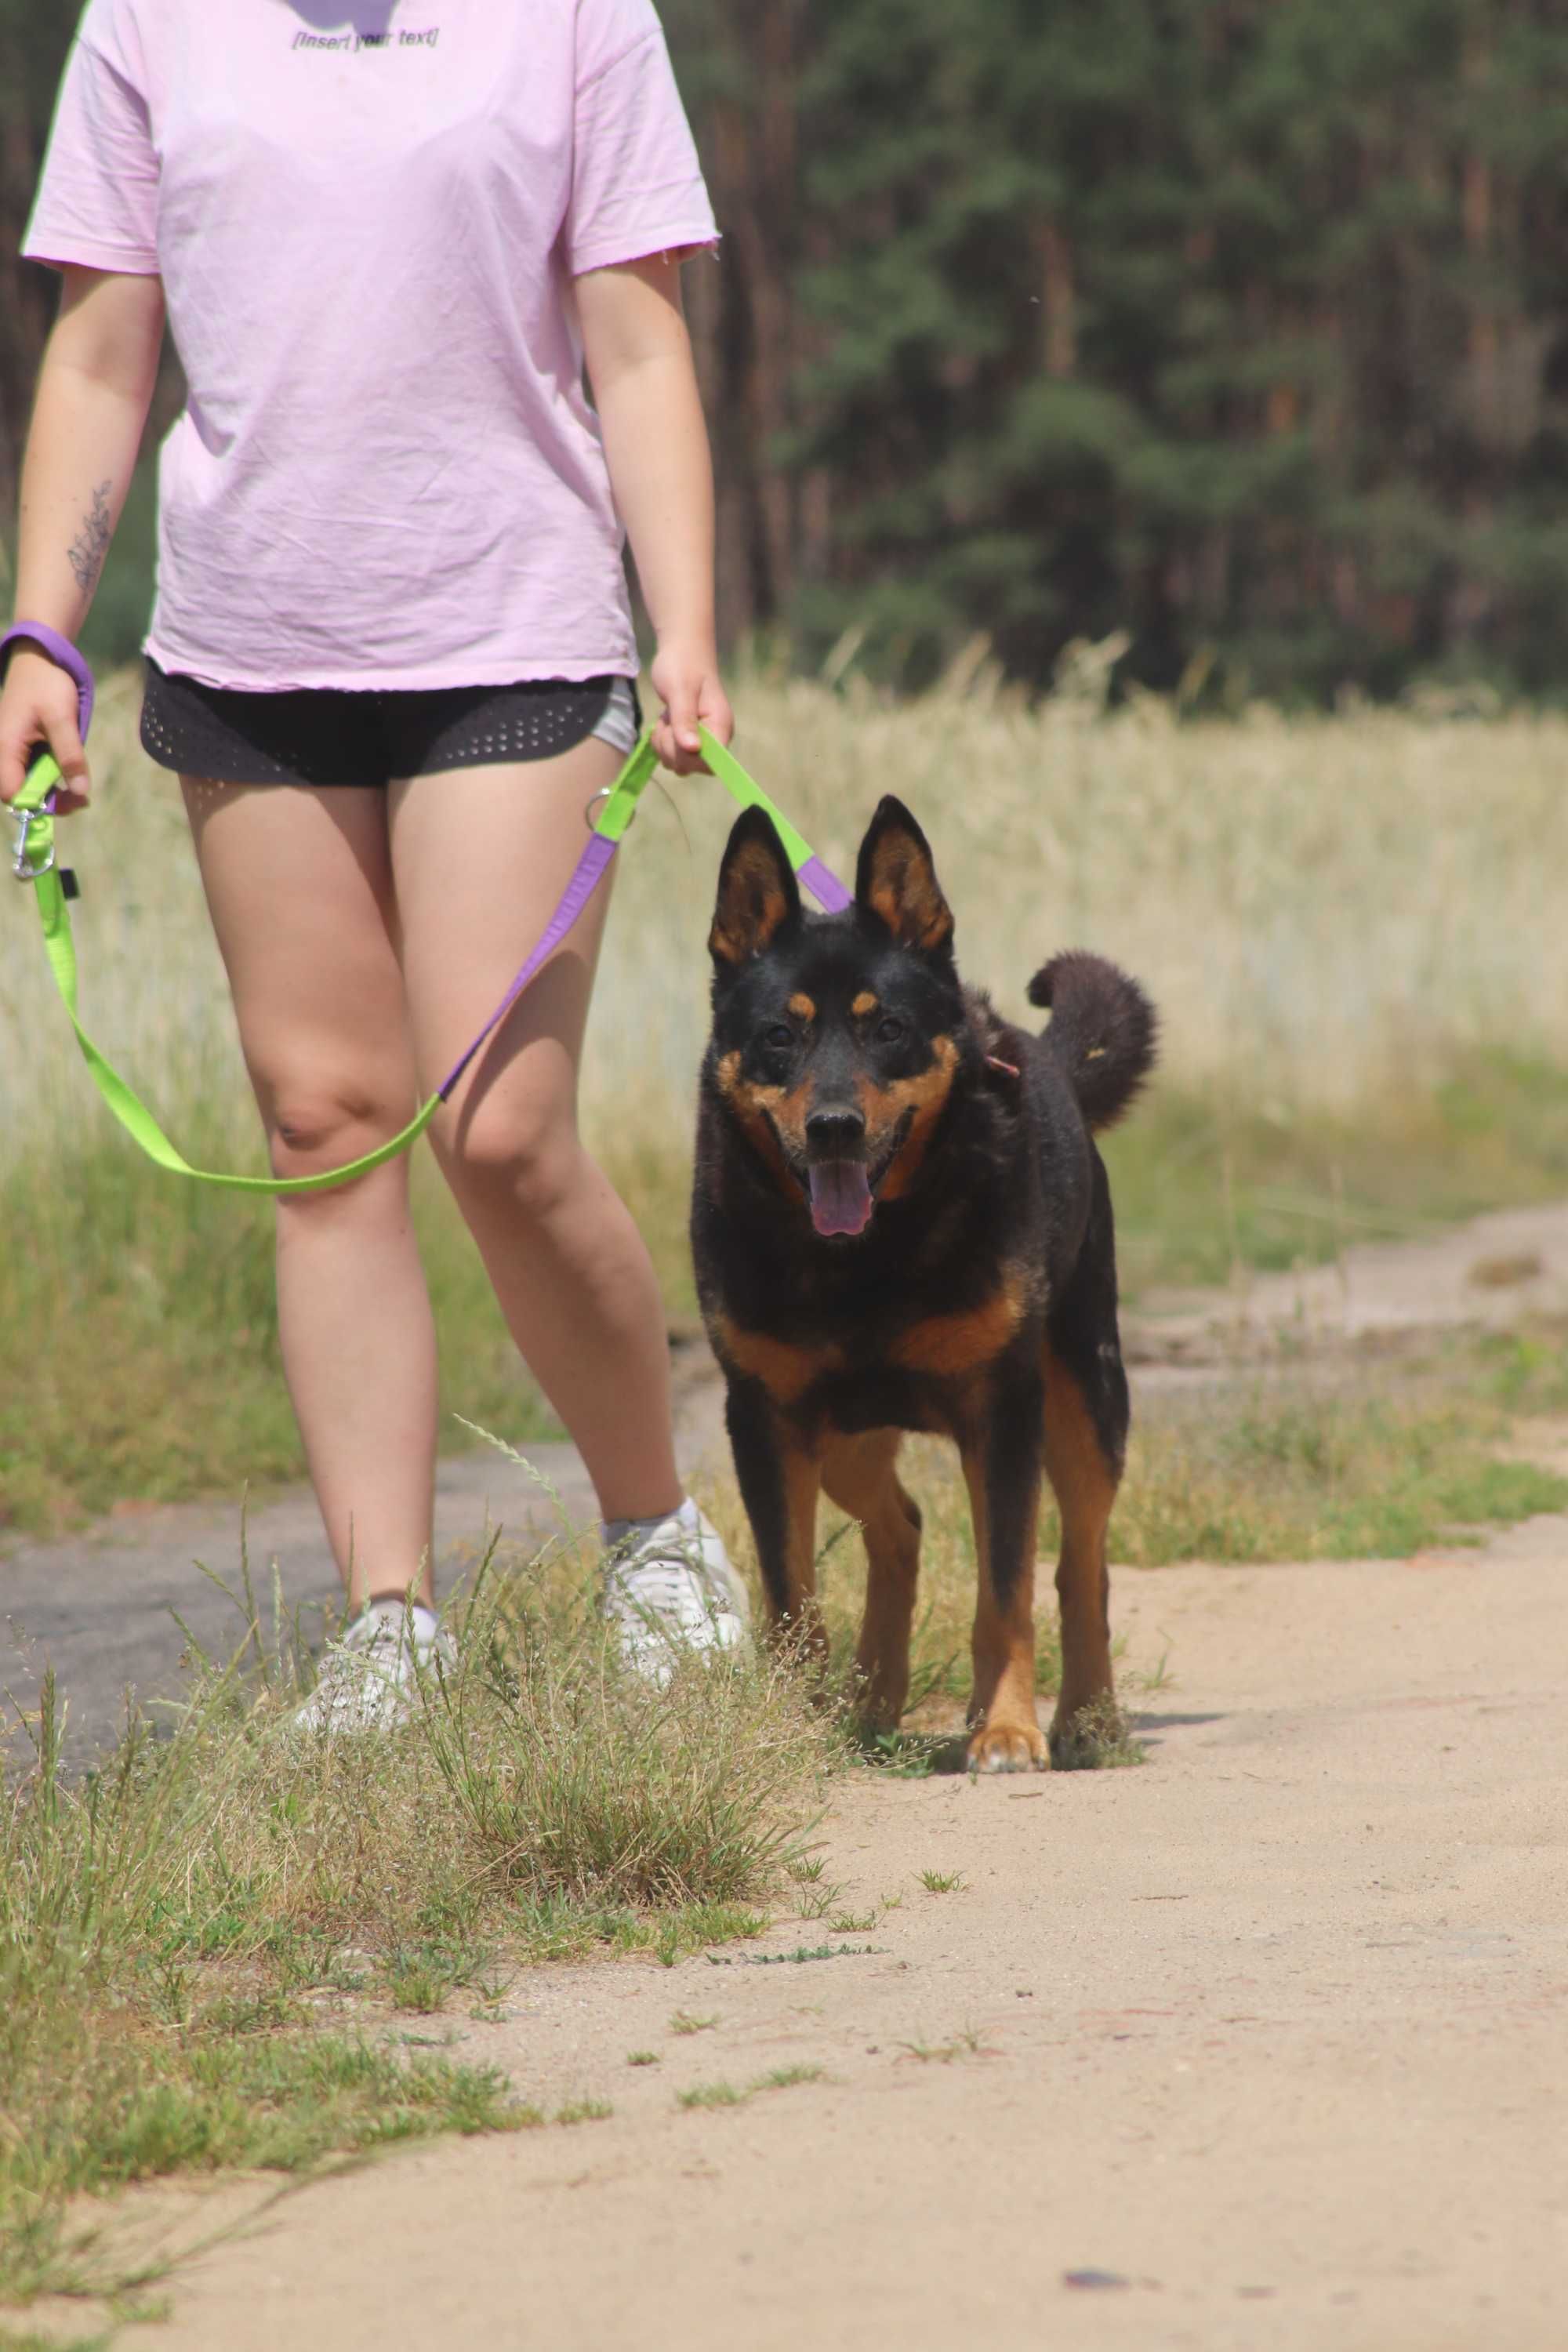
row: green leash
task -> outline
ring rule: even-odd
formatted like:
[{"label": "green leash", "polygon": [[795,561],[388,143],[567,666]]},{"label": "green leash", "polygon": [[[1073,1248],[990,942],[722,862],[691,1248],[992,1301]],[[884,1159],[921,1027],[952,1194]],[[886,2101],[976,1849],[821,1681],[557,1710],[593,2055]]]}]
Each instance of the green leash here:
[{"label": "green leash", "polygon": [[[646,728],[613,785],[602,796],[586,846],[553,914],[497,1008],[436,1091],[400,1133],[374,1150],[339,1168],[303,1177],[283,1178],[238,1175],[194,1168],[170,1141],[142,1102],[94,1043],[78,1015],[78,963],[68,908],[75,882],[57,863],[53,809],[45,805],[61,781],[58,766],[48,753],[37,759],[10,808],[21,829],[12,873],[33,885],[50,967],[92,1078],[114,1116],[148,1157],[173,1174],[230,1190],[272,1197],[316,1192],[347,1182],[395,1159],[420,1138],[479,1050],[577,920],[612,862],[658,762]],[[700,730],[704,757],[713,773],[741,806],[755,805],[768,814],[800,878],[831,912],[849,906],[850,896],[729,751],[704,727]]]}]

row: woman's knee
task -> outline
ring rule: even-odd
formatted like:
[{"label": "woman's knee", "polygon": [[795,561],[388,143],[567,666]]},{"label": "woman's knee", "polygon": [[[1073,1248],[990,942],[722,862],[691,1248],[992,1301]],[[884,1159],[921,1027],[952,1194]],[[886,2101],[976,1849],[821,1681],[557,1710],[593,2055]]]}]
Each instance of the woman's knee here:
[{"label": "woman's knee", "polygon": [[393,1100],[389,1093],[325,1080],[281,1086],[263,1092],[263,1109],[273,1175],[283,1178],[314,1175],[342,1165],[374,1150],[396,1135],[411,1116],[411,1102]]},{"label": "woman's knee", "polygon": [[507,1198],[531,1217],[545,1217],[571,1192],[582,1156],[573,1108],[553,1099],[509,1101],[496,1097],[465,1107],[437,1138],[437,1147],[449,1181],[457,1193]]}]

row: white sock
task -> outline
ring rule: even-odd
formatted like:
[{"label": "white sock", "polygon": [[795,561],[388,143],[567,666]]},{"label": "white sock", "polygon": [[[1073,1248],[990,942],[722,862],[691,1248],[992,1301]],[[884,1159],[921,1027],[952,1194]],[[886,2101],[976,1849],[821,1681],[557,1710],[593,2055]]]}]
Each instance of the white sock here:
[{"label": "white sock", "polygon": [[697,1507],[690,1497],[684,1497],[674,1512],[644,1518],[628,1518],[601,1523],[600,1537],[602,1547],[607,1549],[652,1536],[673,1521],[686,1532],[695,1534],[699,1531],[700,1517]]},{"label": "white sock", "polygon": [[366,1613],[373,1613],[389,1626],[401,1630],[406,1619],[416,1645],[433,1641],[438,1630],[438,1622],[435,1613],[422,1602],[414,1602],[410,1608],[401,1596],[383,1595],[374,1598],[367,1605]]}]

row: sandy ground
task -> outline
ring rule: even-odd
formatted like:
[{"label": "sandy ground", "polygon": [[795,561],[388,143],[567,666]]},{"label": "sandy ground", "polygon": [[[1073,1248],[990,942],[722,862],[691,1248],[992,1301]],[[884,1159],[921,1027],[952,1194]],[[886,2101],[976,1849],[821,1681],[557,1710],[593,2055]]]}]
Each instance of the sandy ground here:
[{"label": "sandy ground", "polygon": [[[1568,2340],[1568,1893],[1563,1695],[1568,1659],[1568,1521],[1536,1519],[1478,1552],[1394,1562],[1122,1572],[1115,1614],[1145,1666],[1169,1651],[1175,1680],[1149,1703],[1143,1769],[1017,1780],[852,1781],[838,1788],[821,1830],[829,1874],[869,1930],[781,1919],[765,1938],[665,1970],[645,1961],[534,1970],[516,1982],[504,2023],[458,2022],[462,2053],[502,2062],[529,2098],[611,2100],[608,2120],[409,2152],[275,2203],[178,2274],[172,2324],[126,2329],[123,2352],[273,2352],[273,2347],[1003,2347],[1216,2352],[1555,2352]],[[800,2065],[823,2074],[729,2110],[682,2111],[679,2091]],[[233,2191],[184,2200],[182,2230],[237,2217]],[[756,1962],[824,1941],[863,1948],[827,1960]],[[923,1870],[963,1874],[954,1892],[927,1894]],[[670,2031],[679,2010],[717,2021],[698,2035]]]}]

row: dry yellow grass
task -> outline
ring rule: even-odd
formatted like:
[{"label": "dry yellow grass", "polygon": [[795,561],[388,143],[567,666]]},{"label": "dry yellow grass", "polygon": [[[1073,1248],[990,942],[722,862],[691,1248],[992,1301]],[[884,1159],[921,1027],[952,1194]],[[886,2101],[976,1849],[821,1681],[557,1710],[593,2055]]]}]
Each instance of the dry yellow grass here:
[{"label": "dry yellow grass", "polygon": [[[1058,698],[1031,712],[996,691],[939,695],[899,707],[810,685],[748,681],[739,696],[742,756],[837,872],[851,878],[856,844],[881,792],[897,791],[928,829],[957,919],[957,950],[965,974],[1022,1010],[1024,982],[1049,950],[1073,943],[1113,955],[1143,979],[1164,1015],[1164,1072],[1184,1087],[1235,1091],[1284,1106],[1349,1110],[1389,1086],[1418,1083],[1445,1067],[1456,1045],[1552,1055],[1561,1050],[1559,1009],[1568,999],[1568,938],[1560,906],[1568,857],[1568,720],[1524,714],[1480,724],[1372,710],[1346,719],[1289,718],[1260,707],[1237,722],[1182,723],[1152,698],[1108,719],[1085,698]],[[676,809],[650,801],[621,862],[618,915],[606,959],[587,1092],[596,1113],[629,1098],[658,1101],[681,1134],[704,1024],[706,922],[717,859],[733,809],[704,781],[669,787]]]},{"label": "dry yellow grass", "polygon": [[[1029,710],[984,670],[913,705],[753,674],[736,680],[743,758],[843,875],[879,793],[896,788],[928,828],[955,911],[962,968],[1016,1012],[1037,963],[1068,944],[1107,951],[1144,981],[1163,1016],[1161,1083],[1110,1150],[1127,1280],[1222,1277],[1237,1259],[1269,1265],[1332,1253],[1343,1238],[1568,1186],[1568,1079],[1553,1064],[1568,963],[1557,877],[1568,868],[1568,719],[1519,714],[1479,722],[1373,710],[1330,720],[1255,710],[1236,722],[1184,723],[1153,700],[1107,717],[1090,686]],[[299,1456],[275,1368],[266,1208],[183,1186],[142,1163],[102,1110],[70,1045],[23,893],[13,890],[0,934],[0,1162],[13,1243],[0,1265],[0,1353],[26,1358],[50,1332],[45,1374],[32,1391],[0,1390],[0,1514],[37,1524],[57,1507],[295,1473]],[[136,748],[137,679],[109,680],[94,737],[98,804],[66,837],[87,884],[78,915],[86,1021],[193,1157],[256,1168],[260,1146],[174,783]],[[584,1077],[587,1132],[644,1224],[675,1310],[691,1307],[684,1230],[695,1078],[707,1024],[706,934],[714,876],[733,809],[718,785],[701,779],[650,793],[617,865],[616,899]],[[514,1435],[540,1426],[469,1249],[426,1167],[416,1190],[458,1409]]]},{"label": "dry yellow grass", "polygon": [[[740,752],[833,866],[851,875],[856,844],[881,791],[897,790],[930,832],[957,919],[965,974],[1019,1006],[1027,975],[1051,949],[1072,942],[1111,954],[1140,973],[1165,1016],[1164,1070],[1179,1083],[1342,1110],[1443,1066],[1457,1044],[1553,1055],[1568,986],[1568,933],[1559,906],[1568,859],[1568,719],[1523,713],[1481,723],[1376,711],[1327,719],[1255,709],[1238,722],[1183,723],[1152,698],[1108,719],[1089,698],[1061,697],[1029,711],[981,675],[976,686],[901,705],[757,677],[739,682]],[[89,892],[78,912],[88,1019],[176,1118],[220,1087],[243,1150],[253,1125],[174,785],[135,747],[136,679],[128,673],[108,683],[94,739],[100,800],[68,840],[89,873]],[[700,779],[650,794],[623,855],[585,1081],[588,1117],[600,1131],[633,1123],[651,1144],[686,1134],[705,1021],[707,918],[718,856],[734,810],[718,786]],[[97,1113],[60,1036],[40,955],[19,895],[0,937],[0,1131],[7,1158],[28,1147],[66,1148]]]}]

